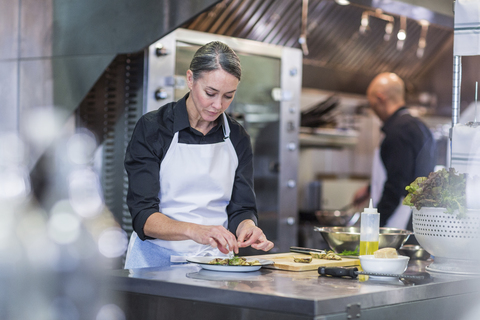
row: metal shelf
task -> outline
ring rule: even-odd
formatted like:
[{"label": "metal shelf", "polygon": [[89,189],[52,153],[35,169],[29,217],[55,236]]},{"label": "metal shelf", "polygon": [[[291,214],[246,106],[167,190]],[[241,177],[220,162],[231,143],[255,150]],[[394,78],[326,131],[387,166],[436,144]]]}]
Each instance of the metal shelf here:
[{"label": "metal shelf", "polygon": [[335,148],[354,147],[358,142],[358,132],[350,129],[346,130],[339,129],[319,128],[307,128],[301,127],[299,135],[299,139],[300,147],[305,148]]}]

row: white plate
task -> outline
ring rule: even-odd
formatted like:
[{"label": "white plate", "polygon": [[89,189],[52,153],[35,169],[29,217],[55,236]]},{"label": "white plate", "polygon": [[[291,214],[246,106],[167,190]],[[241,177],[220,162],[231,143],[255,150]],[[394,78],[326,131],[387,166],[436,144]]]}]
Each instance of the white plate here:
[{"label": "white plate", "polygon": [[[221,265],[217,265],[209,264],[210,261],[216,258],[217,257],[207,256],[203,257],[187,257],[186,261],[198,264],[204,269],[213,271],[234,272],[246,272],[255,271],[259,270],[262,266],[273,264],[274,262],[270,260],[258,259],[250,259],[249,260],[247,256],[247,261],[252,260],[258,260],[261,265],[245,266],[239,266]],[[219,257],[224,259],[227,257]]]},{"label": "white plate", "polygon": [[186,274],[187,278],[190,278],[199,280],[218,281],[269,281],[263,275],[261,271],[243,272],[221,272],[213,271],[202,269],[198,270],[200,271],[188,273]]}]

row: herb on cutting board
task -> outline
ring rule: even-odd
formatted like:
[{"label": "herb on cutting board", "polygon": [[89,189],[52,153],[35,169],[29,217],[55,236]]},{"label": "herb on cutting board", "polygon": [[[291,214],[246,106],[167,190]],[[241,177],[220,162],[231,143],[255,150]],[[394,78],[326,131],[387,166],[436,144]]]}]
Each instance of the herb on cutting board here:
[{"label": "herb on cutting board", "polygon": [[466,190],[467,174],[458,174],[453,167],[448,170],[444,169],[430,173],[428,177],[420,177],[405,188],[409,192],[402,204],[409,206],[414,206],[419,210],[423,207],[439,207],[446,208],[447,213],[453,214],[458,210],[457,218],[462,218],[466,217]]}]

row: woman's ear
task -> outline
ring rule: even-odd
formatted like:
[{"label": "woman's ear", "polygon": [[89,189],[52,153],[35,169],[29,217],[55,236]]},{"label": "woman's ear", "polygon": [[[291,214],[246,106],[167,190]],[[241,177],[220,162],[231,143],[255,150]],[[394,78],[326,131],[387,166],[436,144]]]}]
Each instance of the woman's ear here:
[{"label": "woman's ear", "polygon": [[187,85],[191,91],[193,87],[194,78],[193,80],[193,73],[190,69],[188,70],[187,71],[186,75],[187,81]]}]

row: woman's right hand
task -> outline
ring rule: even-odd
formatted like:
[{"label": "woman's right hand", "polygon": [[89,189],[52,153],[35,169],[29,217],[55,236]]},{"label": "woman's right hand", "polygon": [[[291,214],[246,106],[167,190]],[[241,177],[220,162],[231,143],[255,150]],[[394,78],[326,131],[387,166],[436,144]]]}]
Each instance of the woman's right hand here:
[{"label": "woman's right hand", "polygon": [[201,244],[208,245],[212,246],[214,248],[218,248],[222,253],[227,254],[232,250],[236,255],[239,252],[237,240],[235,236],[232,233],[222,226],[200,225],[194,224],[190,224],[188,232],[188,237],[194,241]]}]

